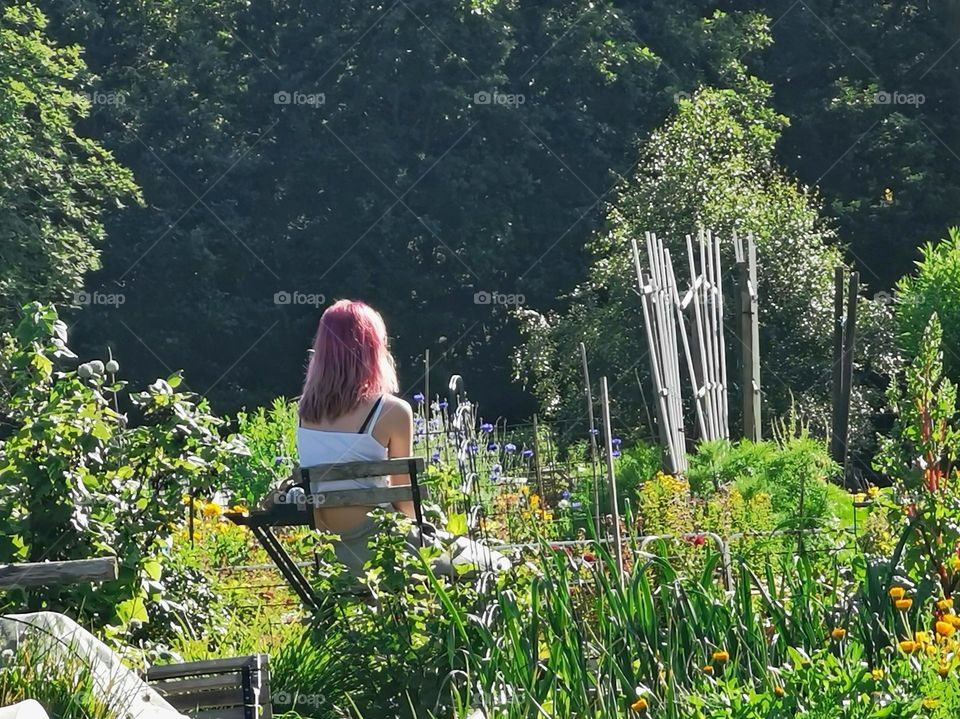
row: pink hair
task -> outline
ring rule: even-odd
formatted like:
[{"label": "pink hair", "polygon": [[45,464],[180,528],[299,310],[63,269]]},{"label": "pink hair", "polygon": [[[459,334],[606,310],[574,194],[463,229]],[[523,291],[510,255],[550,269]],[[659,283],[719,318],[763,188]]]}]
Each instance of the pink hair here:
[{"label": "pink hair", "polygon": [[393,356],[389,350],[385,324],[380,314],[362,301],[340,300],[325,310],[320,320],[299,406],[299,415],[302,420],[313,423],[335,419],[357,407],[361,402],[399,390]]}]

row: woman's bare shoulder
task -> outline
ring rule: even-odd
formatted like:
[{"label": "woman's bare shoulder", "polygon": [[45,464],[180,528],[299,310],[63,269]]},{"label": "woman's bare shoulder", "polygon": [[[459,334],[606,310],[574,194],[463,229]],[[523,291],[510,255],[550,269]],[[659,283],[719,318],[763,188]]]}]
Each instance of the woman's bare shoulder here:
[{"label": "woman's bare shoulder", "polygon": [[410,403],[399,397],[392,395],[384,395],[384,405],[381,416],[393,418],[398,421],[402,421],[403,419],[412,420],[413,412]]}]

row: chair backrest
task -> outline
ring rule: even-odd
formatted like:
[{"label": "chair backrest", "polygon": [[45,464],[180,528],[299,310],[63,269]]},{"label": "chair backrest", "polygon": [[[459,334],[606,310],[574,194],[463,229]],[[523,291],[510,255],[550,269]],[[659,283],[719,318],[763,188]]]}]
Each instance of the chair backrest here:
[{"label": "chair backrest", "polygon": [[[293,469],[300,480],[298,485],[303,491],[302,502],[296,502],[314,510],[310,512],[310,527],[316,528],[317,522],[316,509],[350,506],[388,504],[405,501],[413,501],[418,509],[423,499],[428,497],[427,489],[419,486],[418,477],[424,470],[424,458],[410,457],[383,460],[335,463]],[[411,479],[410,485],[310,492],[310,482],[357,480],[389,475],[408,475]]]},{"label": "chair backrest", "polygon": [[[429,498],[428,488],[419,486],[418,477],[424,470],[424,459],[411,457],[372,461],[326,464],[304,468],[296,467],[291,478],[284,483],[285,488],[272,493],[266,507],[250,514],[230,512],[226,516],[235,523],[250,526],[309,526],[316,529],[315,509],[351,506],[374,505],[412,500],[419,513],[422,500]],[[410,485],[324,491],[315,493],[310,493],[310,482],[362,479],[388,475],[410,475]],[[298,494],[289,490],[297,488],[302,491]]]},{"label": "chair backrest", "polygon": [[197,719],[272,719],[272,710],[269,683],[268,657],[265,653],[243,657],[193,662],[152,667],[146,671],[145,678],[175,709]]}]

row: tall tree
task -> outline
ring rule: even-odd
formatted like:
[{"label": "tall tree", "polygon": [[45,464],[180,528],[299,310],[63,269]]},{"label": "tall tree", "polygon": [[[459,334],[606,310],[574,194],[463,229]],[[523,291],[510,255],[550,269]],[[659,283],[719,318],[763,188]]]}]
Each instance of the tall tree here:
[{"label": "tall tree", "polygon": [[91,103],[108,99],[82,93],[90,78],[76,46],[58,47],[46,34],[46,19],[33,4],[18,1],[0,10],[0,299],[0,328],[10,327],[22,304],[29,300],[76,301],[85,273],[99,267],[100,244],[105,235],[101,217],[107,208],[123,207],[123,202],[139,199],[130,172],[115,162],[111,154],[98,143],[76,131],[79,121],[89,114]]},{"label": "tall tree", "polygon": [[[724,240],[722,254],[728,293],[731,289],[732,231],[755,233],[757,239],[763,395],[767,420],[795,409],[824,432],[830,381],[833,268],[842,261],[830,228],[818,216],[818,200],[808,189],[798,185],[775,164],[774,147],[786,119],[769,108],[769,85],[748,78],[741,91],[706,89],[680,104],[678,115],[653,134],[642,150],[638,173],[622,184],[608,216],[608,227],[592,244],[593,259],[589,280],[572,293],[566,312],[546,315],[521,310],[527,341],[517,350],[521,369],[535,378],[538,396],[558,417],[583,418],[583,397],[577,341],[585,342],[595,375],[608,374],[617,402],[618,421],[622,427],[648,427],[638,379],[648,387],[647,396],[652,398],[645,337],[629,240],[651,229],[668,242],[681,288],[687,286],[685,235],[710,228]],[[859,324],[857,367],[861,377],[892,370],[890,336],[881,330],[890,313],[886,304],[864,301]],[[738,381],[731,301],[727,305],[731,427],[736,427]],[[876,392],[859,386],[855,414],[859,417],[875,412],[881,401]],[[856,423],[858,444],[872,440],[868,423]]]},{"label": "tall tree", "polygon": [[924,243],[960,221],[960,129],[955,121],[960,109],[960,2],[844,0],[776,0],[752,3],[771,18],[774,43],[770,48],[747,56],[756,72],[774,85],[774,106],[791,119],[778,149],[779,158],[807,184],[818,186],[826,199],[825,210],[833,217],[850,259],[875,291],[891,288],[898,277],[910,271]]},{"label": "tall tree", "polygon": [[412,389],[422,371],[417,359],[428,346],[438,363],[434,382],[453,370],[467,373],[472,390],[489,408],[515,414],[531,408],[509,382],[509,351],[518,338],[503,305],[481,303],[495,292],[540,307],[555,306],[557,294],[583,278],[585,240],[603,217],[603,199],[634,162],[633,143],[670,112],[675,94],[717,77],[756,41],[753,16],[709,15],[708,3],[653,3],[641,9],[606,1],[587,6],[566,0],[532,6],[511,2],[432,3],[425,0],[388,4],[166,0],[142,4],[61,0],[49,4],[63,38],[86,41],[88,62],[102,75],[101,89],[127,91],[133,100],[92,117],[97,132],[140,177],[149,206],[110,218],[111,252],[90,286],[113,288],[126,296],[122,307],[94,306],[80,318],[86,343],[123,345],[125,364],[137,377],[184,366],[194,388],[228,405],[261,403],[278,392],[296,392],[306,348],[321,308],[310,302],[346,296],[365,298],[385,311],[395,337],[404,383]]}]

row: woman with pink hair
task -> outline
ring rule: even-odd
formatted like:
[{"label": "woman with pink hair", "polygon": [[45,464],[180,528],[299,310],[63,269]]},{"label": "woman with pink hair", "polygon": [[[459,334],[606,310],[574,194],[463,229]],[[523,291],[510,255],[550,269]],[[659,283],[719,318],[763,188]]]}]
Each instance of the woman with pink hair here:
[{"label": "woman with pink hair", "polygon": [[[393,394],[398,391],[397,377],[384,322],[379,313],[363,302],[340,300],[328,308],[321,317],[299,405],[300,425],[296,433],[300,467],[331,463],[378,460],[412,456],[413,414],[409,404]],[[315,509],[317,524],[340,536],[334,546],[338,557],[356,575],[360,576],[369,553],[367,543],[377,529],[366,506]],[[356,480],[328,481],[312,484],[311,492],[390,486],[409,484],[409,476],[403,475]],[[386,506],[413,517],[413,502],[401,502]]]}]

